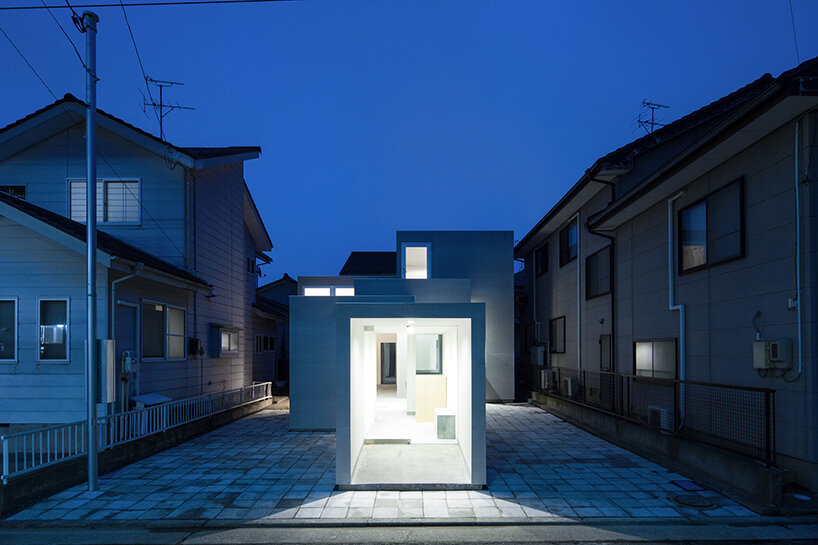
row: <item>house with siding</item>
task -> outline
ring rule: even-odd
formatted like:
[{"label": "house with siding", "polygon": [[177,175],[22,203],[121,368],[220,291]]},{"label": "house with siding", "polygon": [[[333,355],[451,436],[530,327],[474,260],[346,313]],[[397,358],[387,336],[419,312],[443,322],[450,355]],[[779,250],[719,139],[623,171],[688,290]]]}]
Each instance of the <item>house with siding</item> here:
[{"label": "house with siding", "polygon": [[[563,197],[515,247],[515,257],[524,261],[524,293],[519,296],[519,376],[527,376],[529,388],[603,410],[584,414],[598,424],[608,417],[645,423],[662,432],[642,444],[649,447],[668,436],[694,438],[718,449],[752,455],[784,471],[784,478],[818,491],[818,386],[816,333],[818,250],[818,193],[813,185],[818,179],[818,58],[776,77],[767,74],[730,94],[596,160]],[[698,471],[714,470],[740,488],[729,464],[700,463]]]},{"label": "house with siding", "polygon": [[[98,248],[97,255],[99,340],[114,340],[113,358],[101,358],[100,411],[120,411],[133,405],[133,397],[153,393],[176,399],[239,387],[272,376],[254,376],[253,361],[257,336],[275,334],[276,315],[255,304],[259,263],[269,262],[270,239],[244,180],[243,163],[260,155],[259,147],[178,147],[100,110],[98,114]],[[76,421],[84,418],[85,288],[85,103],[70,95],[0,129],[0,295],[0,432],[24,426]]]},{"label": "house with siding", "polygon": [[274,316],[276,322],[275,335],[268,338],[257,339],[257,353],[254,359],[254,375],[272,377],[268,380],[274,380],[278,388],[287,388],[289,379],[289,295],[297,295],[297,281],[284,272],[281,278],[257,288],[257,305],[265,308],[268,313]]}]

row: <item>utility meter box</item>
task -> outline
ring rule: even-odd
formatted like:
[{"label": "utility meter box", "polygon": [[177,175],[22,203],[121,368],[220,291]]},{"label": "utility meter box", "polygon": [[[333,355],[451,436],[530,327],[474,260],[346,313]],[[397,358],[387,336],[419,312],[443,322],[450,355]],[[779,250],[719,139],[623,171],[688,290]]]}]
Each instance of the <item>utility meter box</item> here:
[{"label": "utility meter box", "polygon": [[769,340],[755,340],[753,343],[753,367],[756,369],[786,369],[791,367],[791,360],[792,344],[790,340],[783,339],[773,341]]}]

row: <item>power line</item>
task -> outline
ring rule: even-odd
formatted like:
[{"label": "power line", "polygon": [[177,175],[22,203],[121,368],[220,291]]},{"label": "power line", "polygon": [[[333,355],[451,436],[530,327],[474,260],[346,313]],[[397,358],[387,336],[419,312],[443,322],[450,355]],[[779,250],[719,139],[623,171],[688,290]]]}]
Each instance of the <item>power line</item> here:
[{"label": "power line", "polygon": [[[60,29],[66,38],[69,42],[76,54],[80,62],[83,66],[87,72],[89,72],[88,68],[77,48],[73,41],[67,33],[63,27],[56,18],[51,10],[51,6],[48,6],[45,2],[45,0],[40,0],[42,4],[44,9],[46,9],[51,17]],[[66,6],[74,12],[73,8],[66,2]],[[91,75],[96,79],[96,74]]]},{"label": "power line", "polygon": [[16,51],[25,63],[30,69],[55,100],[57,100],[56,94],[53,92],[30,62],[28,60],[22,52],[11,39],[2,27],[0,27],[0,31],[5,37]]},{"label": "power line", "polygon": [[789,0],[789,7],[791,18],[792,28],[794,41],[797,60],[797,64],[800,64],[800,57],[797,38],[795,21],[794,20],[794,15],[792,3],[792,0]]},{"label": "power line", "polygon": [[[124,6],[131,7],[148,7],[153,6],[155,7],[176,6],[212,5],[229,4],[247,4],[262,3],[285,2],[294,2],[300,0],[175,0],[173,1],[141,2],[135,2],[125,3]],[[44,4],[44,6],[6,6],[0,7],[0,11],[11,10],[27,10],[50,9],[64,9],[69,6],[55,5],[48,6]],[[117,3],[106,3],[102,4],[89,4],[75,5],[74,8],[104,8],[119,7],[123,4]]]},{"label": "power line", "polygon": [[[148,77],[145,71],[143,63],[135,39],[127,14],[124,3],[120,0],[120,4],[122,11],[134,48],[145,86],[152,104],[154,102],[148,82]],[[161,120],[154,108],[154,113],[161,126]]]}]

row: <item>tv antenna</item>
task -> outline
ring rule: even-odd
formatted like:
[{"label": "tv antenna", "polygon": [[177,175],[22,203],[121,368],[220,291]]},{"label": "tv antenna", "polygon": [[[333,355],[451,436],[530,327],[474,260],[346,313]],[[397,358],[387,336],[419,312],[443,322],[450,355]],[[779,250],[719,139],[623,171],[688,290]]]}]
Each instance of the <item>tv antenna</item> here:
[{"label": "tv antenna", "polygon": [[[642,109],[637,120],[638,125],[644,129],[647,134],[652,134],[657,127],[663,127],[666,125],[656,120],[656,111],[663,108],[669,108],[669,106],[652,102],[646,99],[642,99]],[[643,119],[643,115],[647,114],[648,109],[650,112],[650,119]]]},{"label": "tv antenna", "polygon": [[167,87],[178,86],[185,85],[180,82],[157,80],[149,77],[145,77],[146,83],[156,86],[159,90],[159,102],[157,103],[152,100],[148,101],[143,97],[143,109],[149,106],[155,109],[158,115],[160,134],[160,139],[164,141],[163,121],[164,117],[174,110],[195,110],[195,107],[182,106],[178,104],[167,104],[163,102],[163,89]]}]

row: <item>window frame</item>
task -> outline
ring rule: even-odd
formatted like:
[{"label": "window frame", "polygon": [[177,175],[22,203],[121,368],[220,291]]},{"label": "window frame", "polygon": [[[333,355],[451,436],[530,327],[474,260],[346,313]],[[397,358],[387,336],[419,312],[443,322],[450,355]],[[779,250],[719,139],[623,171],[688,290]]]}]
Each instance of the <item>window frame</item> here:
[{"label": "window frame", "polygon": [[[566,316],[562,315],[549,320],[549,352],[552,354],[566,354]],[[557,351],[555,347],[554,336],[551,334],[555,331],[554,327],[554,323],[562,320],[562,351]]]},{"label": "window frame", "polygon": [[[744,177],[742,176],[731,181],[708,193],[702,197],[680,209],[677,214],[676,223],[677,231],[676,235],[677,255],[677,272],[680,276],[689,274],[742,259],[746,257],[746,229],[745,188]],[[739,184],[739,254],[717,261],[712,261],[710,254],[710,244],[709,199],[714,195],[735,183]],[[684,212],[702,203],[705,202],[705,264],[683,269],[682,220]]]},{"label": "window frame", "polygon": [[14,308],[13,314],[14,322],[14,330],[13,334],[14,342],[14,354],[12,358],[0,358],[0,364],[15,364],[19,362],[19,324],[20,320],[19,313],[19,297],[8,297],[2,296],[0,298],[0,302],[14,302]]},{"label": "window frame", "polygon": [[[240,357],[242,348],[241,347],[241,330],[242,329],[228,326],[221,326],[217,328],[218,335],[217,340],[218,354],[217,358],[236,358]],[[229,350],[229,335],[236,335],[236,350]],[[222,347],[222,334],[228,334],[228,350],[224,350]]]},{"label": "window frame", "polygon": [[420,369],[415,368],[415,375],[443,375],[442,365],[443,367],[443,341],[444,335],[432,333],[421,333],[421,335],[437,336],[439,344],[437,347],[437,365],[434,370]]},{"label": "window frame", "polygon": [[[586,257],[585,262],[585,301],[611,294],[614,290],[613,283],[613,245],[609,244]],[[604,292],[599,292],[592,295],[590,288],[590,273],[589,260],[597,255],[607,250],[609,251],[608,260],[609,273],[608,271],[609,279],[608,290]],[[599,261],[597,258],[597,264]]]},{"label": "window frame", "polygon": [[[139,336],[138,349],[140,361],[149,362],[166,362],[185,361],[189,358],[187,342],[188,334],[187,323],[188,313],[186,307],[146,298],[141,298],[139,306],[139,321],[138,328]],[[143,304],[159,305],[163,306],[163,356],[159,357],[149,357],[143,356],[144,352],[144,348],[143,344],[144,340],[144,325]],[[180,310],[184,313],[184,335],[168,334],[168,308]],[[186,340],[183,343],[183,356],[179,357],[169,357],[168,352],[168,336],[181,337]]]},{"label": "window frame", "polygon": [[[568,222],[565,226],[560,229],[559,234],[559,247],[560,267],[563,267],[567,265],[578,258],[579,254],[579,227],[576,216]],[[568,241],[571,228],[576,228],[577,243],[576,244],[577,249],[576,254],[572,258],[567,258],[569,245]],[[567,234],[563,238],[563,233]],[[563,247],[563,242],[565,242],[565,247]]]},{"label": "window frame", "polygon": [[[550,254],[549,256],[550,249],[549,242],[546,241],[534,250],[535,278],[538,278],[548,273],[550,266]],[[544,265],[541,259],[541,256],[545,256],[544,261]]]},{"label": "window frame", "polygon": [[[673,381],[678,380],[679,370],[679,345],[677,337],[667,337],[665,338],[638,338],[633,340],[632,347],[633,361],[632,374],[637,380],[647,378],[647,379],[663,381]],[[651,366],[651,376],[641,375],[637,375],[636,347],[637,343],[643,343],[670,342],[671,340],[674,344],[674,378],[671,379],[655,376],[655,364]]]},{"label": "window frame", "polygon": [[[70,297],[53,297],[45,296],[36,298],[36,352],[36,364],[68,364],[71,360],[71,332],[72,328],[71,321]],[[43,359],[40,354],[39,329],[41,325],[41,301],[66,301],[66,324],[67,328],[66,337],[66,357],[63,359]]]},{"label": "window frame", "polygon": [[[103,183],[102,196],[103,201],[102,208],[102,220],[97,219],[97,225],[118,226],[138,226],[142,225],[142,192],[143,182],[142,177],[98,177],[97,181]],[[106,221],[107,211],[107,182],[119,182],[124,183],[133,182],[137,182],[137,197],[138,218],[136,222],[113,221]],[[75,221],[85,224],[85,220],[73,220],[71,213],[71,187],[72,183],[82,182],[86,183],[86,192],[87,190],[87,180],[84,178],[66,178],[67,190],[67,212],[66,217]]]}]

